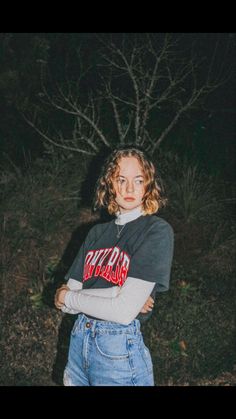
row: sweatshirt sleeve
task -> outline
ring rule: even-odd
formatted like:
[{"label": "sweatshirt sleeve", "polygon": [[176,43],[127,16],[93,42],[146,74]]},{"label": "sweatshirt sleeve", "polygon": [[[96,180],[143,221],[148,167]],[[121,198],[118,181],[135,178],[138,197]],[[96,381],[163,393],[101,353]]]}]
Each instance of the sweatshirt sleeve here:
[{"label": "sweatshirt sleeve", "polygon": [[129,276],[157,283],[154,291],[161,292],[169,290],[169,285],[173,255],[174,243],[174,235],[173,230],[169,223],[159,217],[147,232],[142,242],[135,251],[131,259],[129,270]]},{"label": "sweatshirt sleeve", "polygon": [[136,318],[141,309],[154,288],[155,283],[139,279],[132,277],[128,277],[124,285],[120,288],[120,292],[113,297],[109,298],[93,295],[89,295],[82,290],[74,291],[68,291],[65,296],[65,305],[68,309],[76,310],[85,314],[108,321],[112,321],[126,325]]}]

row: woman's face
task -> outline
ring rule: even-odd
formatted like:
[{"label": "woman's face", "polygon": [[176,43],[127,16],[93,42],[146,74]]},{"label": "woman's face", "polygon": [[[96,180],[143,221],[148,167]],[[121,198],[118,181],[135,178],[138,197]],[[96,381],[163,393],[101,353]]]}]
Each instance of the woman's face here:
[{"label": "woman's face", "polygon": [[144,174],[141,166],[137,158],[133,157],[122,157],[118,164],[119,168],[115,176],[113,183],[115,189],[116,195],[115,199],[119,207],[120,213],[125,213],[130,211],[140,206],[141,206],[144,193]]}]

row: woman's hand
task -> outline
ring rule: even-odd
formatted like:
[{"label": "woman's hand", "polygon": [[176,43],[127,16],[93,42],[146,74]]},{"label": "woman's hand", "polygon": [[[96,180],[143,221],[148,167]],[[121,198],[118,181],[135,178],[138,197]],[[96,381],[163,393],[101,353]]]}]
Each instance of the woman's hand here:
[{"label": "woman's hand", "polygon": [[65,299],[65,294],[70,290],[68,286],[64,284],[59,288],[57,290],[55,296],[54,301],[56,308],[61,309],[63,307]]},{"label": "woman's hand", "polygon": [[149,312],[152,311],[152,310],[154,306],[154,301],[152,297],[150,295],[142,308],[140,312],[144,314]]}]

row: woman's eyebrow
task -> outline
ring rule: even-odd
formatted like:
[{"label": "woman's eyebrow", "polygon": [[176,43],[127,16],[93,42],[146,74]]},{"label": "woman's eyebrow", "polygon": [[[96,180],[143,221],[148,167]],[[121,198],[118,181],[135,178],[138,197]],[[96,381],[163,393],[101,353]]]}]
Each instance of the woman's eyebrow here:
[{"label": "woman's eyebrow", "polygon": [[[141,175],[137,175],[133,177],[135,178],[140,177],[144,177],[144,176],[140,174]],[[124,176],[124,175],[117,175],[117,177],[127,178]]]}]

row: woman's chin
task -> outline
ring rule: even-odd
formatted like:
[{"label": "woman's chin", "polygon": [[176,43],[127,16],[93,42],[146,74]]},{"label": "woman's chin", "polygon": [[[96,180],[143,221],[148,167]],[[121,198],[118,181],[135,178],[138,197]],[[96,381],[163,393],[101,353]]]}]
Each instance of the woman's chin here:
[{"label": "woman's chin", "polygon": [[127,212],[132,210],[140,206],[142,204],[137,204],[137,202],[124,202],[126,203],[118,204],[120,208],[120,211],[123,212]]}]

